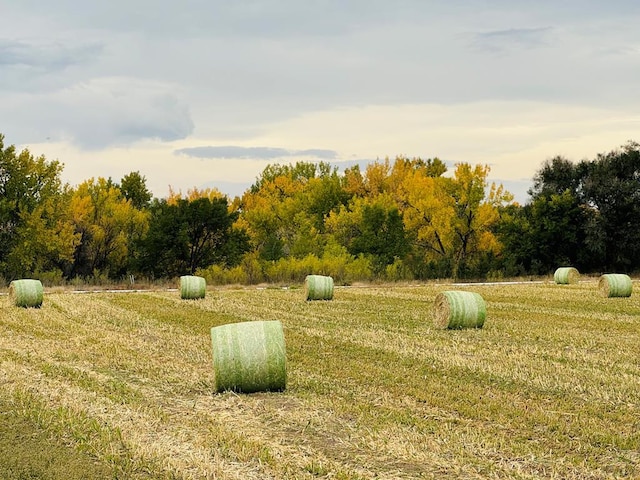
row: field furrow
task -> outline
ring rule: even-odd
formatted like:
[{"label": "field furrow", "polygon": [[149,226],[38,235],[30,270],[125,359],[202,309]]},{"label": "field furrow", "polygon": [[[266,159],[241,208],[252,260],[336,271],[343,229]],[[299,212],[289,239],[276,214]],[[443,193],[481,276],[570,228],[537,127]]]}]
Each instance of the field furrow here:
[{"label": "field furrow", "polygon": [[[640,477],[640,297],[604,299],[593,281],[561,287],[552,283],[456,286],[441,284],[336,288],[333,301],[305,302],[302,289],[208,289],[206,299],[183,301],[175,291],[76,294],[68,292],[47,293],[41,309],[22,309],[0,301],[0,402],[12,418],[28,421],[72,450],[85,452],[117,478],[200,479],[408,478],[610,479]],[[210,329],[217,325],[254,320],[280,320],[284,327],[287,361],[287,388],[282,392],[214,393]],[[487,321],[482,329],[443,330],[433,327],[435,295],[446,289],[464,289],[480,293],[487,304]]]}]

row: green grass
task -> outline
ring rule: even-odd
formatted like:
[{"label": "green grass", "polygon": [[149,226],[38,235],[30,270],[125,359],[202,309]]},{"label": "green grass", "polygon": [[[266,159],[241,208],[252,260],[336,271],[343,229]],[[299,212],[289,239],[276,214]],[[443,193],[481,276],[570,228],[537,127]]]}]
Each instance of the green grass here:
[{"label": "green grass", "polygon": [[82,480],[115,478],[115,470],[105,462],[98,462],[89,454],[71,448],[62,440],[52,435],[39,424],[32,420],[16,413],[11,402],[4,399],[0,403],[0,477],[4,480],[21,480],[54,479]]},{"label": "green grass", "polygon": [[[571,285],[540,284],[470,286],[463,288],[480,293],[488,306],[484,329],[442,330],[433,327],[434,297],[451,285],[336,288],[333,301],[305,302],[301,289],[210,289],[205,300],[183,301],[176,292],[72,294],[48,293],[41,309],[23,309],[0,303],[0,421],[26,432],[36,443],[18,441],[0,434],[0,446],[7,461],[29,458],[28,451],[43,452],[37,458],[60,458],[71,462],[68,471],[88,472],[87,478],[229,479],[510,478],[616,479],[640,477],[640,301],[636,294],[628,298],[602,298],[595,281]],[[288,383],[284,393],[213,394],[210,328],[225,323],[252,320],[281,320],[287,345]],[[77,478],[33,464],[45,474],[15,478]],[[24,459],[11,464],[30,468]]]}]

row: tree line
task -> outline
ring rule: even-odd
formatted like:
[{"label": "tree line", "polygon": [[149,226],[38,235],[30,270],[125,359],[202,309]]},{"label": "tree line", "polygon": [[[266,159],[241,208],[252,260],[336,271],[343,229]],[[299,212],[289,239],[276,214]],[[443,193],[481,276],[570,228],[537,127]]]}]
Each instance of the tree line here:
[{"label": "tree line", "polygon": [[328,274],[339,282],[382,280],[421,280],[437,278],[494,278],[549,274],[562,265],[575,265],[581,272],[632,271],[640,270],[640,145],[634,142],[594,159],[574,163],[560,156],[546,161],[534,177],[527,204],[520,206],[503,186],[488,182],[489,166],[458,163],[451,172],[439,157],[428,159],[399,157],[371,163],[362,171],[357,165],[341,172],[326,162],[267,166],[242,196],[231,199],[215,189],[192,189],[185,193],[171,191],[167,198],[154,198],[146,185],[146,178],[137,171],[128,173],[119,182],[109,178],[91,178],[74,187],[61,182],[62,164],[6,145],[0,133],[0,274],[6,282],[16,278],[35,277],[55,284],[76,279],[114,281],[132,276],[153,279],[170,279],[183,274],[199,274],[216,283],[300,282],[309,273]]}]

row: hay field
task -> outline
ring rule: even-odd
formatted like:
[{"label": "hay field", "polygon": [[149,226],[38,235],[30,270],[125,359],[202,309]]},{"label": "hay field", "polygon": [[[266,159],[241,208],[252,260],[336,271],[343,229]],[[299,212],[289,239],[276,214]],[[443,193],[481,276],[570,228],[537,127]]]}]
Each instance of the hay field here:
[{"label": "hay field", "polygon": [[[438,292],[456,287],[443,285],[336,288],[333,301],[305,302],[302,289],[209,289],[204,300],[181,300],[175,291],[76,294],[67,292],[46,293],[42,309],[17,308],[0,296],[0,402],[3,418],[30,424],[57,444],[56,451],[38,450],[39,456],[78,452],[117,479],[397,479],[412,478],[607,479],[640,477],[640,291],[627,298],[602,298],[595,280],[572,285],[538,284],[469,286],[464,289],[480,293],[488,305],[484,329],[442,330],[433,327],[433,301]],[[210,327],[246,320],[279,320],[283,323],[287,350],[287,388],[283,393],[213,394]],[[0,436],[0,451],[7,452],[16,447]]]}]

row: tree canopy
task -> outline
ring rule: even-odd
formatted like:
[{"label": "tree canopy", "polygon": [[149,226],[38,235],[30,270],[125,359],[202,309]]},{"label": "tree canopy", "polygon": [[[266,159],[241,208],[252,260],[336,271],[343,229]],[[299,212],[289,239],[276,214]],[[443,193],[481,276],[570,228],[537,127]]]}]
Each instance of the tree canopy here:
[{"label": "tree canopy", "polygon": [[[181,198],[171,203],[164,200],[156,200],[151,208],[151,218],[147,235],[140,241],[140,256],[138,263],[140,270],[157,277],[194,274],[198,268],[203,268],[215,263],[223,263],[228,264],[238,260],[237,256],[246,250],[247,241],[240,233],[233,230],[233,222],[237,219],[238,213],[229,211],[226,197],[217,198],[212,200],[207,197],[200,197],[191,201]],[[233,239],[234,245],[228,245]]]},{"label": "tree canopy", "polygon": [[521,206],[501,184],[489,183],[490,166],[461,162],[451,166],[436,157],[427,159],[398,156],[340,170],[328,163],[301,162],[268,165],[244,194],[231,200],[217,189],[191,189],[184,195],[171,189],[168,198],[153,198],[140,171],[132,171],[117,182],[109,178],[90,178],[73,187],[61,181],[63,164],[4,144],[4,136],[0,135],[0,273],[6,281],[23,276],[41,276],[58,282],[76,277],[118,279],[132,274],[158,278],[200,273],[228,281],[299,280],[309,273],[332,273],[344,281],[379,279],[478,278],[521,275],[547,275],[561,265],[573,265],[586,272],[640,271],[640,145],[632,141],[616,150],[576,162],[557,156],[543,162],[532,179],[528,202]]},{"label": "tree canopy", "polygon": [[[622,147],[605,154],[598,154],[594,160],[582,160],[575,164],[561,157],[545,162],[534,178],[534,184],[530,192],[533,200],[521,212],[527,227],[517,233],[528,238],[531,244],[526,254],[536,266],[535,270],[541,273],[547,272],[562,262],[574,265],[585,271],[611,271],[632,272],[640,269],[640,232],[636,227],[640,222],[640,145],[635,142],[629,142]],[[525,251],[511,250],[511,254],[518,257],[525,258]]]}]

